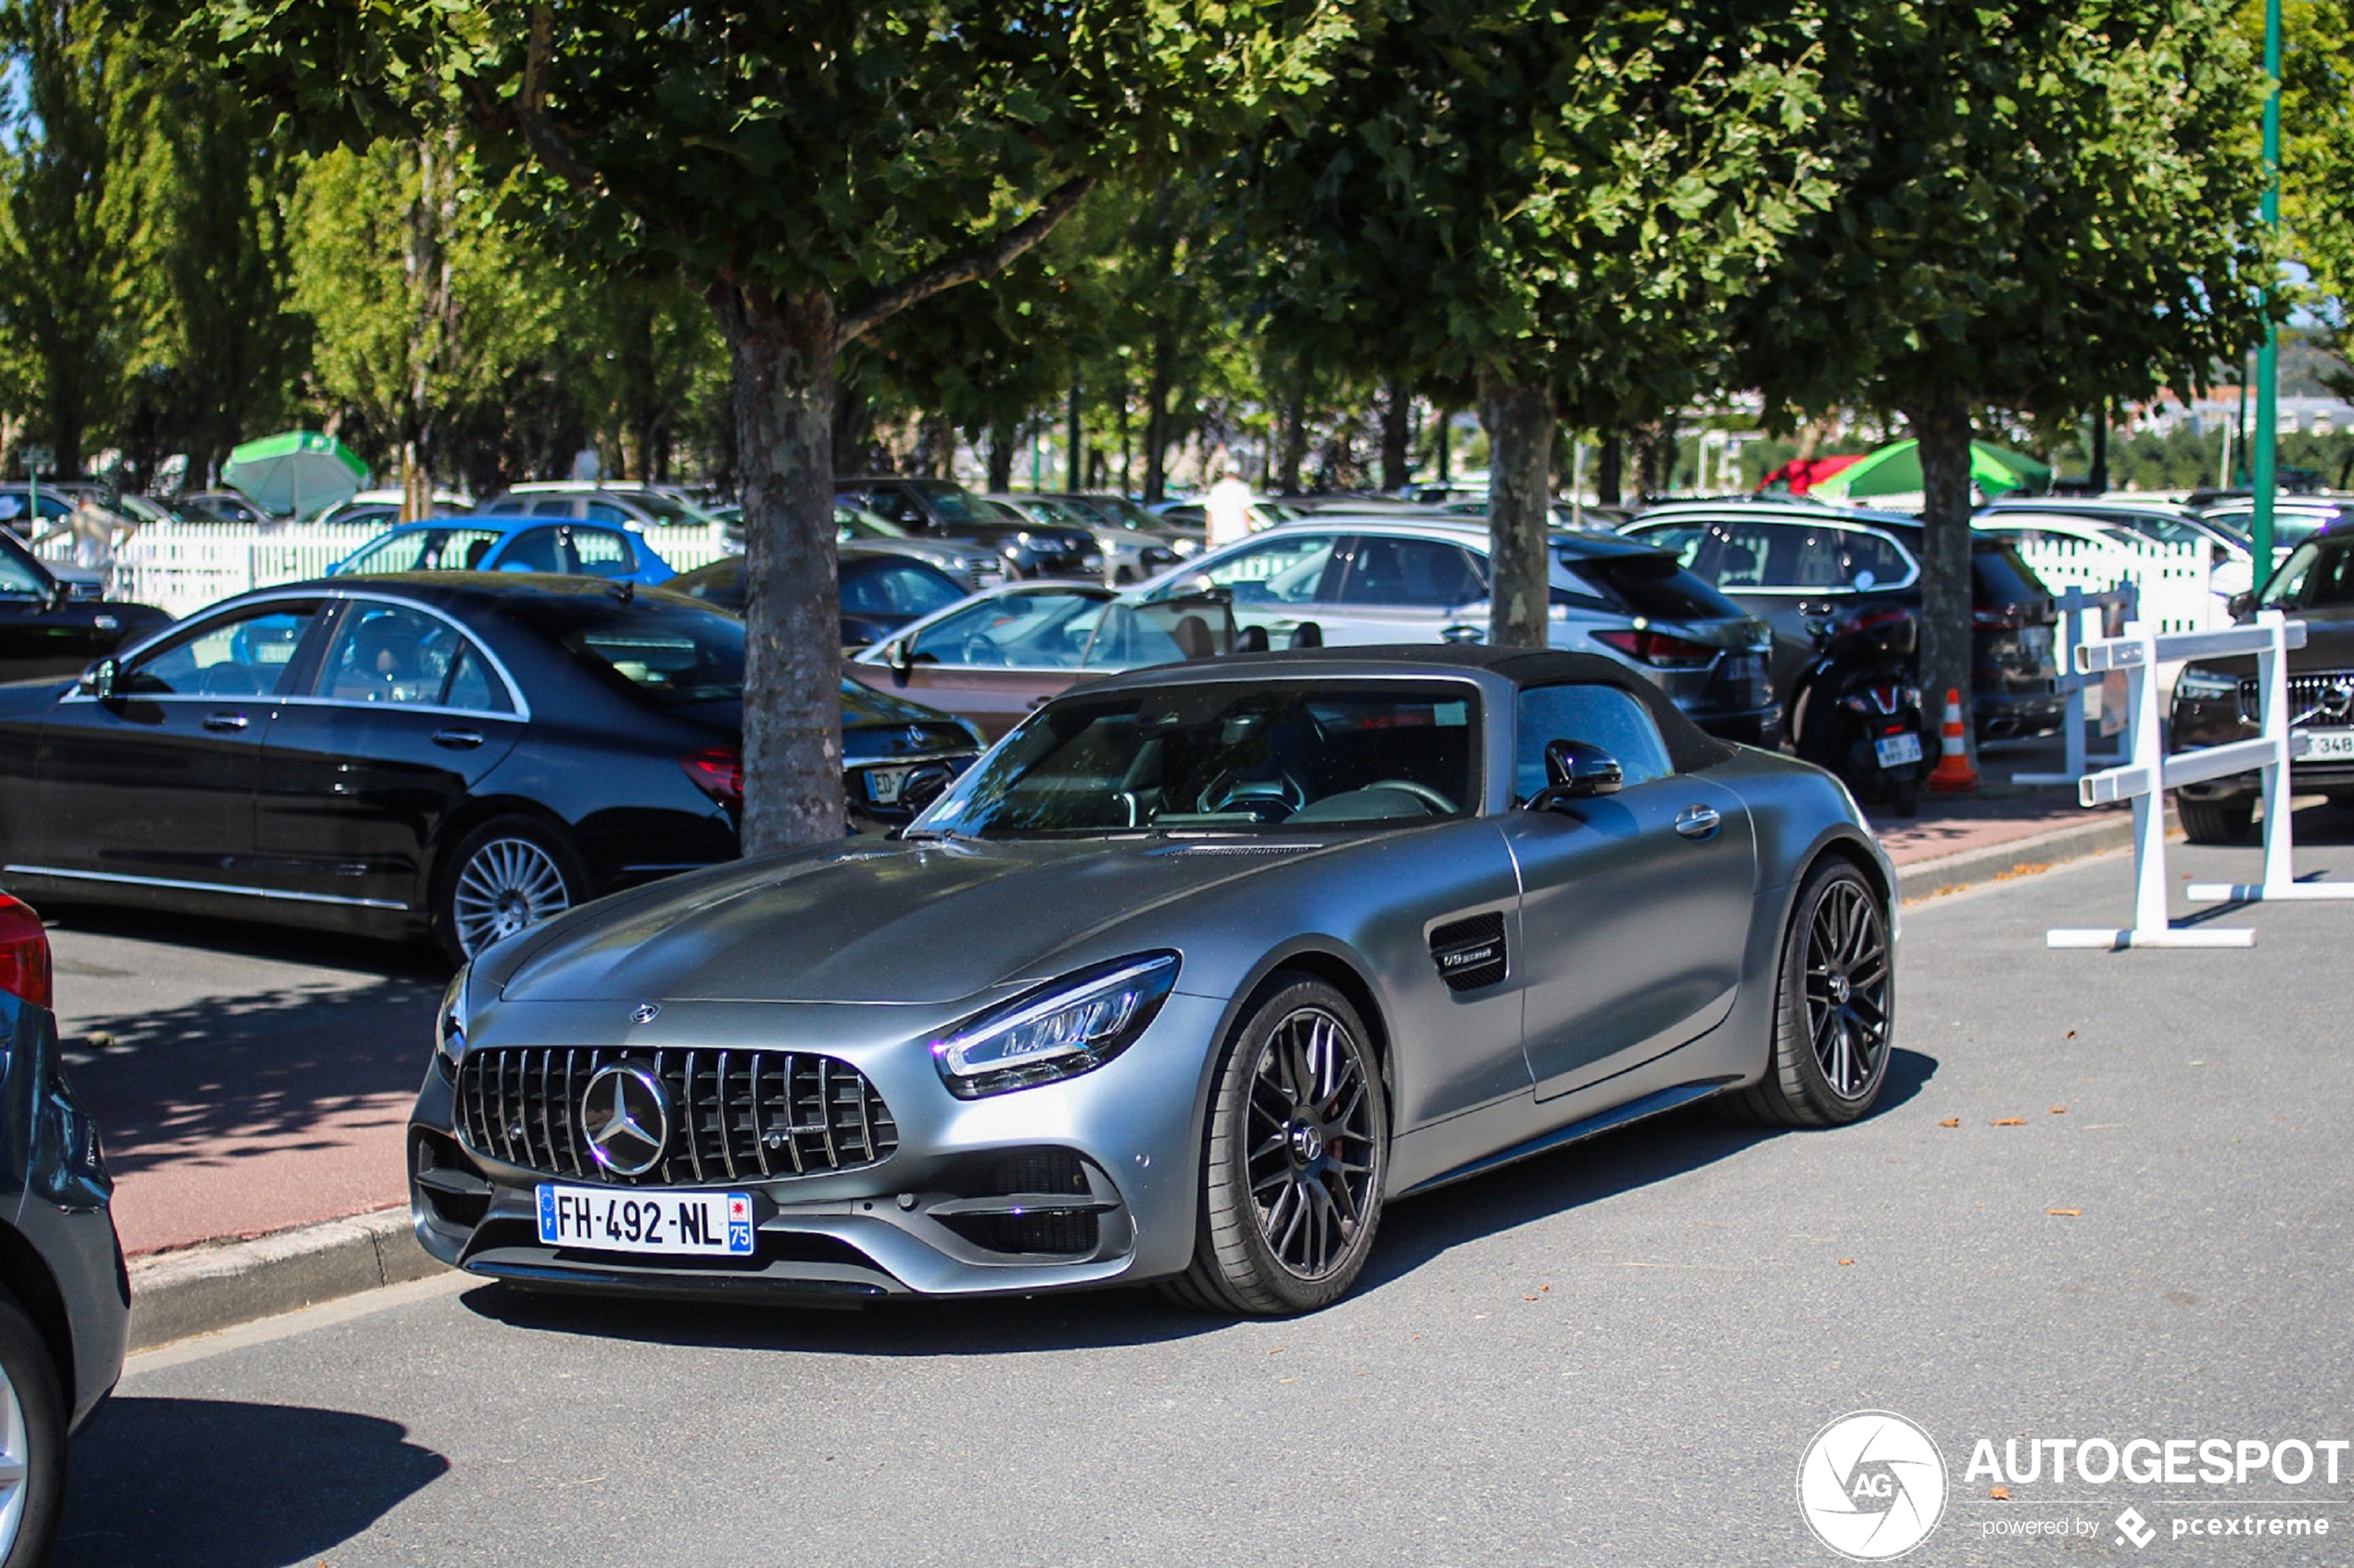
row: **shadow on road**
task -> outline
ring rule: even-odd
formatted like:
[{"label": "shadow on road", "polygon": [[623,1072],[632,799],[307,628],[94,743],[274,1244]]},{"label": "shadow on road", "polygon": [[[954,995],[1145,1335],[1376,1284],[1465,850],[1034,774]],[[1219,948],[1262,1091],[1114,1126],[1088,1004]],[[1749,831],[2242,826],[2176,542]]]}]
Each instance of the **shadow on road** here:
[{"label": "shadow on road", "polygon": [[422,943],[405,944],[374,938],[289,925],[126,908],[44,901],[40,907],[45,924],[51,928],[203,950],[221,955],[377,973],[439,986],[448,980],[451,967],[435,950]]},{"label": "shadow on road", "polygon": [[103,1408],[73,1446],[69,1490],[56,1562],[59,1568],[285,1568],[317,1562],[449,1470],[445,1458],[408,1441],[406,1428],[388,1420],[333,1410],[210,1400],[118,1397]]},{"label": "shadow on road", "polygon": [[[105,1129],[109,1164],[119,1174],[184,1157],[234,1158],[241,1153],[309,1146],[307,1136],[318,1132],[323,1119],[369,1107],[374,1095],[413,1094],[424,1073],[439,982],[388,977],[357,985],[307,984],[80,1020],[84,1036],[64,1041],[64,1054],[78,1095]],[[348,1141],[341,1134],[309,1141],[324,1146]]]},{"label": "shadow on road", "polygon": [[[1145,1288],[968,1301],[892,1301],[857,1311],[641,1301],[539,1293],[487,1283],[460,1298],[472,1312],[516,1328],[677,1346],[888,1356],[999,1355],[1159,1343],[1216,1332],[1230,1321],[1178,1309]],[[1695,1170],[1771,1136],[1795,1135],[1725,1123],[1696,1109],[1601,1135],[1387,1209],[1360,1293],[1404,1276],[1454,1246]],[[1897,1048],[1874,1118],[1911,1101],[1938,1070],[1934,1057]]]}]

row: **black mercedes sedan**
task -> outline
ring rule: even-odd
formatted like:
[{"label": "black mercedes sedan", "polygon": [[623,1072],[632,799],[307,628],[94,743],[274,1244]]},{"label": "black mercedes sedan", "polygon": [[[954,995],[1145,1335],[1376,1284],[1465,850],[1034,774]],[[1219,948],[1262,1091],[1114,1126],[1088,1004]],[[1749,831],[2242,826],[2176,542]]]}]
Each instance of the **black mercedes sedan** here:
[{"label": "black mercedes sedan", "polygon": [[133,638],[170,622],[171,616],[157,607],[82,597],[11,535],[0,528],[0,682],[70,676]]},{"label": "black mercedes sedan", "polygon": [[[546,575],[430,573],[290,584],[234,598],[95,665],[72,683],[0,689],[0,882],[32,895],[278,919],[393,937],[430,934],[460,959],[588,897],[738,855],[744,632],[740,619],[694,600],[626,583]],[[844,680],[845,822],[905,820],[907,783],[925,770],[955,776],[982,749],[978,732],[960,719]]]}]

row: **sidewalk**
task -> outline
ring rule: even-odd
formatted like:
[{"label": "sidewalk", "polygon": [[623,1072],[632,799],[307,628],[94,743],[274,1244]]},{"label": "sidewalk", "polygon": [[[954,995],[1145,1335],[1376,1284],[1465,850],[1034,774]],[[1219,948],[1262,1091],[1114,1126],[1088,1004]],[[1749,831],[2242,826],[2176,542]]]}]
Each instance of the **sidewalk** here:
[{"label": "sidewalk", "polygon": [[1954,797],[1921,793],[1917,816],[1908,819],[1884,816],[1872,817],[1871,827],[1899,867],[1973,852],[1986,851],[2012,841],[2095,824],[2130,822],[2130,812],[2122,807],[2084,808],[2078,804],[2070,789],[2056,786],[2022,786],[2008,782],[2017,772],[2059,773],[2064,765],[2064,748],[2057,737],[2031,741],[2002,743],[1986,749],[1980,757],[1981,781],[1977,793]]}]

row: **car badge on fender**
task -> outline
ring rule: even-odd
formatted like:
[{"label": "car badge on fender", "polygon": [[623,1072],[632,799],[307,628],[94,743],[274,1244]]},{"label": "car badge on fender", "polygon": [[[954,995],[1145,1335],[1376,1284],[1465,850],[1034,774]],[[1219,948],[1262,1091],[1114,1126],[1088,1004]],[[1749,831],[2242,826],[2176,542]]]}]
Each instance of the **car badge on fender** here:
[{"label": "car badge on fender", "polygon": [[660,1161],[667,1144],[670,1119],[667,1094],[658,1076],[645,1067],[630,1062],[605,1067],[592,1076],[581,1100],[581,1119],[591,1157],[602,1168],[625,1178],[644,1174]]}]

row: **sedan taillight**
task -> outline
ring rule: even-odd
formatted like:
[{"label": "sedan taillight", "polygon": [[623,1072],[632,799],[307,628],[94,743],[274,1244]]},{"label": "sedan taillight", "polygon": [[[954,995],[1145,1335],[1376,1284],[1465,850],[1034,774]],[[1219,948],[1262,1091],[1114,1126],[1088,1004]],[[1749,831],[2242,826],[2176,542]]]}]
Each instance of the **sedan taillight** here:
[{"label": "sedan taillight", "polygon": [[1597,630],[1592,635],[1600,640],[1646,664],[1664,669],[1696,669],[1707,667],[1717,656],[1718,650],[1702,643],[1646,628],[1635,630]]},{"label": "sedan taillight", "polygon": [[8,895],[0,894],[0,991],[44,1009],[54,1006],[53,977],[49,942],[39,917],[27,905]]},{"label": "sedan taillight", "polygon": [[743,773],[740,754],[736,751],[721,748],[714,748],[691,753],[680,759],[680,765],[691,781],[712,800],[730,809],[740,810],[743,801]]}]

